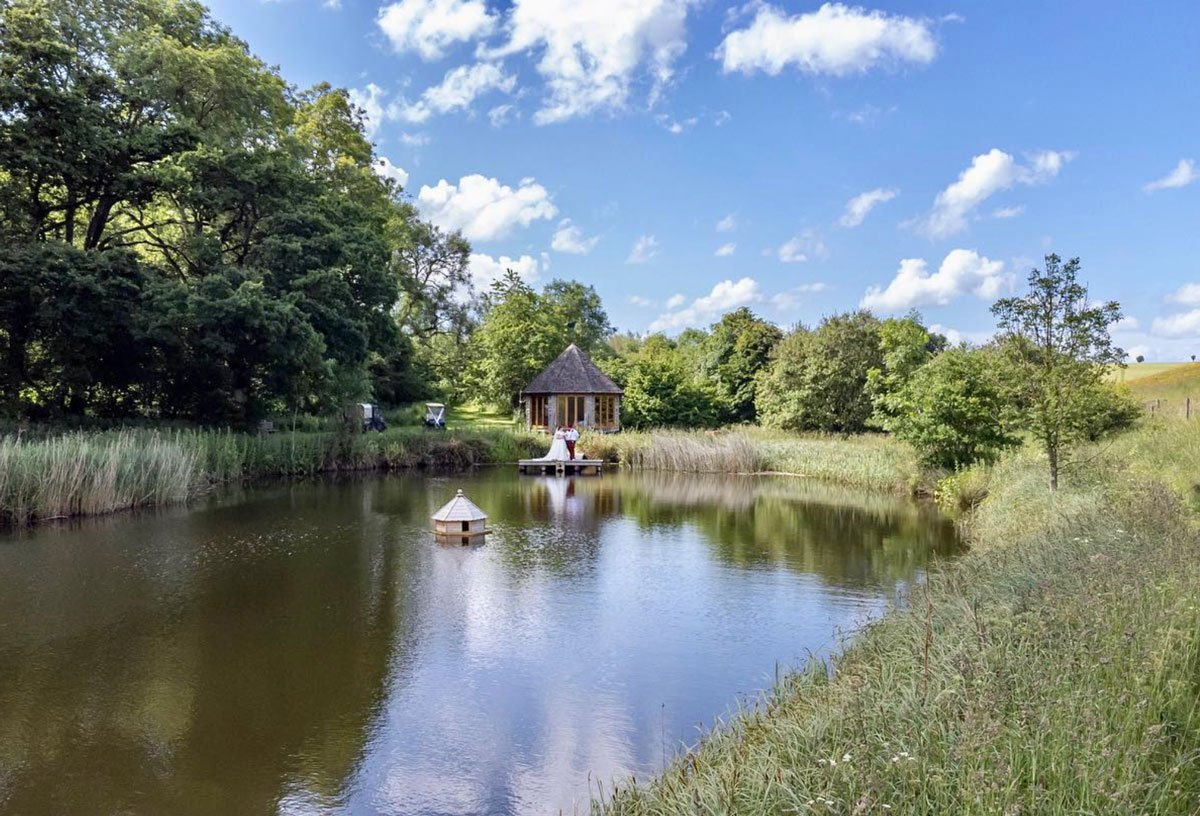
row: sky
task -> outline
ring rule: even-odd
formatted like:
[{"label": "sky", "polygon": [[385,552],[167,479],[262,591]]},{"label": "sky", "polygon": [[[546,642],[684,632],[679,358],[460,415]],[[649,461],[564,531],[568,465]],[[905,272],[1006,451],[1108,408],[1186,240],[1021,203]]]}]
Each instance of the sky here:
[{"label": "sky", "polygon": [[1200,4],[1195,2],[878,2],[865,6],[780,0],[742,4],[680,0],[209,0],[213,14],[298,88],[324,81],[343,88],[366,110],[382,173],[396,178],[426,219],[471,239],[471,276],[481,289],[510,267],[536,286],[560,277],[595,285],[617,329],[638,332],[704,327],[742,305],[786,328],[859,306],[886,316],[916,310],[953,340],[983,341],[995,330],[989,304],[1016,291],[1047,252],[1080,259],[1091,298],[1120,301],[1126,316],[1113,335],[1132,356],[1178,361],[1200,351]]}]

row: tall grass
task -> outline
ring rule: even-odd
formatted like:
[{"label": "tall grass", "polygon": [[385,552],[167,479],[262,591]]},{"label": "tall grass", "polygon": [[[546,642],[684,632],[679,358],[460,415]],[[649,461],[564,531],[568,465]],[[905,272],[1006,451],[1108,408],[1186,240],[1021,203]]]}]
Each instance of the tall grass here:
[{"label": "tall grass", "polygon": [[23,524],[36,520],[111,512],[139,506],[154,506],[188,499],[213,484],[274,476],[300,476],[335,470],[381,470],[415,468],[464,469],[479,464],[510,462],[545,452],[544,437],[494,430],[437,432],[416,428],[396,428],[383,433],[346,435],[324,432],[259,435],[201,430],[74,433],[29,438],[14,436],[0,437],[0,523]]},{"label": "tall grass", "polygon": [[761,813],[930,814],[1195,813],[1200,794],[1200,536],[1179,496],[1116,451],[1163,450],[1159,473],[1177,479],[1180,462],[1166,457],[1167,443],[1143,429],[1084,458],[1057,496],[1047,493],[1042,458],[1026,450],[1003,459],[992,471],[988,496],[965,523],[973,548],[913,590],[908,604],[865,630],[832,666],[816,664],[784,677],[761,703],[736,715],[649,784],[622,783],[593,803],[597,814]]},{"label": "tall grass", "polygon": [[888,437],[877,435],[846,437],[811,435],[805,436],[753,428],[718,432],[686,431],[627,432],[611,437],[590,435],[581,440],[581,446],[589,455],[607,459],[635,469],[744,473],[767,472],[788,474],[874,489],[916,492],[928,489],[934,478],[919,466],[911,448]]}]

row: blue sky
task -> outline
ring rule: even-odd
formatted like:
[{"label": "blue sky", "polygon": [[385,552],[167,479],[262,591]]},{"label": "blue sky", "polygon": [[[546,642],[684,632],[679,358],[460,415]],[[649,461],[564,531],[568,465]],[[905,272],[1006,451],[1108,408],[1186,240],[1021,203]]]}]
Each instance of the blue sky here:
[{"label": "blue sky", "polygon": [[991,333],[990,301],[1010,291],[1047,252],[1080,257],[1093,297],[1120,300],[1129,317],[1116,334],[1125,347],[1150,359],[1180,359],[1200,351],[1200,3],[1004,2],[821,4],[788,0],[732,5],[684,0],[340,0],[210,0],[213,13],[296,86],[325,81],[350,89],[370,113],[377,150],[425,216],[472,239],[472,271],[481,287],[507,265],[536,282],[568,277],[595,285],[619,329],[677,332],[744,304],[785,327],[864,304],[882,315],[916,309],[952,335],[977,340]]}]

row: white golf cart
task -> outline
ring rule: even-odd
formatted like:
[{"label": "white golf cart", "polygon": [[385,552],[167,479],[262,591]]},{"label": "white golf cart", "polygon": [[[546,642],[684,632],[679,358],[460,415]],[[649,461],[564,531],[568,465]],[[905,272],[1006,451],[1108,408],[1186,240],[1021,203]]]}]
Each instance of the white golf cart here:
[{"label": "white golf cart", "polygon": [[437,430],[446,430],[445,418],[446,406],[440,403],[426,403],[426,414],[424,419],[424,423],[426,427]]}]

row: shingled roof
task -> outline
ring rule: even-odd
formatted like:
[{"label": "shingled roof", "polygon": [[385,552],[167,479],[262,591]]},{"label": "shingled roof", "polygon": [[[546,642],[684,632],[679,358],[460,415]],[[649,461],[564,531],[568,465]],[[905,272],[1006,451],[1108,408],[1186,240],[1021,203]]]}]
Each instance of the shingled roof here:
[{"label": "shingled roof", "polygon": [[572,343],[548,366],[523,389],[522,394],[620,394],[624,391],[594,365],[585,353]]}]

